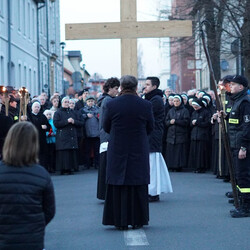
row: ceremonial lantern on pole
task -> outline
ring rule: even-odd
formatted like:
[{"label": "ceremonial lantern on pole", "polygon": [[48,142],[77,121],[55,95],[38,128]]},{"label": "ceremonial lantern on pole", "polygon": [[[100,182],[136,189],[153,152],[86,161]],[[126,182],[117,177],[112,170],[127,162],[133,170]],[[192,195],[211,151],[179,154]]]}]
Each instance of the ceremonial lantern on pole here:
[{"label": "ceremonial lantern on pole", "polygon": [[25,88],[27,87],[22,87],[19,89],[20,101],[20,105],[19,118],[19,122],[20,120],[22,115],[25,116],[27,116],[27,107],[29,99],[29,94],[27,89]]}]

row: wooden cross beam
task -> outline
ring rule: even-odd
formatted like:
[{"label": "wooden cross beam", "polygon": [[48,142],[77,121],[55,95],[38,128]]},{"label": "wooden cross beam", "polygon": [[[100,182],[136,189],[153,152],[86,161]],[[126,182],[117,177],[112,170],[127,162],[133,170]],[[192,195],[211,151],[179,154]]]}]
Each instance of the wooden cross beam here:
[{"label": "wooden cross beam", "polygon": [[66,40],[98,39],[121,39],[121,74],[125,75],[127,74],[137,76],[137,38],[182,37],[192,36],[192,21],[188,20],[160,21],[137,22],[137,13],[136,0],[120,0],[120,22],[96,23],[89,23],[67,24],[65,25],[66,31]]}]

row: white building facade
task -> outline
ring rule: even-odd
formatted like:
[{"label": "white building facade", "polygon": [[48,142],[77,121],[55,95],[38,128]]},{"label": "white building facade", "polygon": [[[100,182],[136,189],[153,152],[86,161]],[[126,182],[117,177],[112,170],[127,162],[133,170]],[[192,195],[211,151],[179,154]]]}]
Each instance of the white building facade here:
[{"label": "white building facade", "polygon": [[9,85],[18,88],[24,86],[28,89],[32,96],[37,95],[44,91],[51,95],[55,91],[61,91],[62,86],[62,66],[60,52],[60,35],[59,0],[0,0],[0,85]]}]

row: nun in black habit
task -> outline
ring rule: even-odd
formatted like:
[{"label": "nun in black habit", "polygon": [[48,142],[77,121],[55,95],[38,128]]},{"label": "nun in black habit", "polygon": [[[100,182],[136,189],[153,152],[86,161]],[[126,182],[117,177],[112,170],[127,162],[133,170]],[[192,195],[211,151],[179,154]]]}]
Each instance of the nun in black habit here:
[{"label": "nun in black habit", "polygon": [[103,220],[103,225],[113,225],[120,230],[126,230],[130,224],[134,229],[142,227],[144,225],[148,225],[149,217],[148,194],[148,186],[150,178],[149,173],[149,145],[147,136],[153,129],[154,120],[151,103],[137,96],[136,90],[138,82],[135,77],[126,75],[121,78],[121,91],[120,96],[112,100],[107,103],[105,113],[103,117],[103,130],[110,134],[109,144],[107,154],[107,167],[106,178],[107,188],[104,207]]},{"label": "nun in black habit", "polygon": [[188,147],[189,137],[188,139],[189,131],[188,132],[190,120],[189,111],[185,108],[183,103],[183,99],[180,95],[176,94],[174,97],[174,106],[168,113],[165,122],[168,128],[167,137],[167,151],[166,155],[167,165],[170,170],[177,171],[181,171],[182,169],[187,167],[188,157]]},{"label": "nun in black habit", "polygon": [[208,157],[210,157],[209,152],[207,148],[209,137],[210,118],[210,114],[204,106],[204,104],[201,99],[194,99],[192,103],[192,104],[194,108],[194,112],[192,113],[190,125],[191,127],[191,142],[189,156],[189,160],[188,167],[193,169],[195,173],[204,173],[208,167]]}]

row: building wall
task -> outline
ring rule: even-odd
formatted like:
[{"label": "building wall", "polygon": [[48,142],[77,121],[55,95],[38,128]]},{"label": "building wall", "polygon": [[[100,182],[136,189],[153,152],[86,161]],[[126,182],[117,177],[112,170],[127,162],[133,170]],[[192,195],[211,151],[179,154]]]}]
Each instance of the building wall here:
[{"label": "building wall", "polygon": [[[61,79],[61,73],[62,67],[60,55],[59,4],[59,0],[52,2],[50,0],[46,1],[46,5],[39,10],[39,36],[40,44],[38,53],[37,38],[37,33],[38,29],[37,24],[37,12],[38,4],[33,0],[0,0],[0,85],[11,85],[17,88],[25,85],[31,94],[32,95],[38,94],[43,90],[50,93],[51,81],[53,84],[53,90],[56,89],[60,91]],[[9,30],[8,13],[8,2],[10,5],[10,28]],[[11,62],[11,70],[8,69],[9,59]],[[39,55],[40,57],[40,62],[39,73],[38,70],[38,65]],[[10,51],[11,53],[9,57],[9,40],[10,42]],[[51,57],[56,59],[51,63]],[[53,71],[51,75],[51,67],[52,65]],[[43,88],[47,84],[49,88]],[[48,6],[48,10],[46,13],[46,6]]]}]

